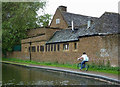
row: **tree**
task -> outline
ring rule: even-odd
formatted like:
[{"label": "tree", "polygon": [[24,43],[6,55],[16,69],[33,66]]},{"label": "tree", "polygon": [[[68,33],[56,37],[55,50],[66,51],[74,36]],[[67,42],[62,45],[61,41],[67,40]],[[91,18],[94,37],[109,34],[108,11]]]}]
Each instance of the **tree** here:
[{"label": "tree", "polygon": [[40,2],[3,2],[2,5],[2,34],[3,32],[2,37],[2,49],[3,53],[6,53],[8,51],[12,51],[12,49],[15,45],[20,44],[21,40],[21,39],[26,38],[26,33],[27,29],[31,29],[39,27],[36,22],[38,21],[36,10],[37,12],[39,9],[43,9],[45,7],[46,3],[47,2],[42,1]]},{"label": "tree", "polygon": [[50,19],[51,21],[51,15],[49,14],[44,14],[46,15],[39,16],[38,19],[37,23],[42,27],[44,26],[48,26],[49,24]]}]

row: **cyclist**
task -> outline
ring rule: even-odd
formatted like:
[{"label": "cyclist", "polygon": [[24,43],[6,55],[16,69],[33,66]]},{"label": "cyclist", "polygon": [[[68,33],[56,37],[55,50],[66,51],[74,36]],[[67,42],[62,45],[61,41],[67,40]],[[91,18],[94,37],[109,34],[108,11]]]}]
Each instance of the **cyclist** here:
[{"label": "cyclist", "polygon": [[84,63],[84,67],[81,67],[80,71],[81,70],[83,70],[81,69],[85,67],[85,63],[89,61],[89,57],[87,56],[86,52],[83,52],[83,55],[79,58],[77,59],[79,60],[83,59],[82,63],[81,61],[81,66],[83,66]]}]

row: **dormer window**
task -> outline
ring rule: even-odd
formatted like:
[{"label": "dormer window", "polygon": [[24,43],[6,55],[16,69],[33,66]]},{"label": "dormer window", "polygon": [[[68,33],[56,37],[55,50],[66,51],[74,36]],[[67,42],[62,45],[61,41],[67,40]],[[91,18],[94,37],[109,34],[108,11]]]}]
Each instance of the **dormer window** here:
[{"label": "dormer window", "polygon": [[56,19],[56,24],[60,24],[60,19]]}]

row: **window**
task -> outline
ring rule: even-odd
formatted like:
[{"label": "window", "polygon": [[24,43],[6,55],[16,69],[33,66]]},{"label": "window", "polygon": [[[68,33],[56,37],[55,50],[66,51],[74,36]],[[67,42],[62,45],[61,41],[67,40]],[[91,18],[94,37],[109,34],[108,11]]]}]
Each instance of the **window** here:
[{"label": "window", "polygon": [[48,47],[47,49],[48,46],[46,44],[46,53],[47,51]]},{"label": "window", "polygon": [[56,51],[56,44],[54,44],[54,51]]},{"label": "window", "polygon": [[32,52],[36,52],[36,47],[34,46],[32,46]]},{"label": "window", "polygon": [[44,50],[44,46],[40,46],[40,51],[43,52]]},{"label": "window", "polygon": [[69,44],[67,43],[68,44],[63,44],[63,50],[69,50]]},{"label": "window", "polygon": [[29,46],[29,53],[31,51]]},{"label": "window", "polygon": [[37,46],[37,52],[39,52],[39,46]]},{"label": "window", "polygon": [[50,51],[50,45],[48,45],[48,51]]},{"label": "window", "polygon": [[58,43],[57,48],[58,52],[60,49],[60,45]]},{"label": "window", "polygon": [[56,24],[60,24],[60,19],[56,19]]},{"label": "window", "polygon": [[53,44],[51,44],[51,51],[53,51]]},{"label": "window", "polygon": [[74,48],[76,51],[77,47],[77,43],[74,43]]}]

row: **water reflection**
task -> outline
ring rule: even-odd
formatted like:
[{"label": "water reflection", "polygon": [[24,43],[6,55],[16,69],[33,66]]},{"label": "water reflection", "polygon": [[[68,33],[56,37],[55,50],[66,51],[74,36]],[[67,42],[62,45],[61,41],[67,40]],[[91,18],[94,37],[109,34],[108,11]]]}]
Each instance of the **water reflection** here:
[{"label": "water reflection", "polygon": [[74,75],[67,74],[59,72],[52,72],[48,70],[40,69],[33,68],[29,68],[18,66],[7,64],[3,64],[2,67],[3,71],[2,69],[3,76],[2,74],[3,81],[3,85],[14,85],[12,84],[17,85],[96,85],[107,84],[109,83],[102,82],[97,80],[91,79],[86,78]]}]

